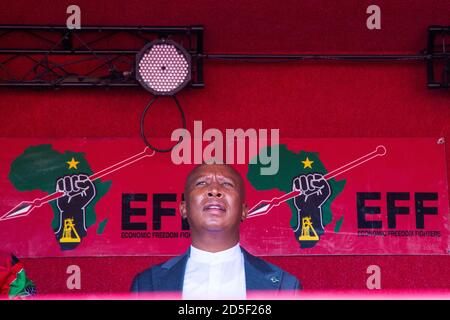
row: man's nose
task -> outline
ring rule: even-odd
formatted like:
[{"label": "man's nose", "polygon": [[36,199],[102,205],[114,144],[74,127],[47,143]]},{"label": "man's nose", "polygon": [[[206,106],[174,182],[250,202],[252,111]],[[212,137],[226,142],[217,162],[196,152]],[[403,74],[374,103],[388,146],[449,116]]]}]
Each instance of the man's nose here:
[{"label": "man's nose", "polygon": [[208,191],[208,197],[215,197],[220,198],[224,195],[223,194],[220,189],[216,184],[211,184],[211,185]]}]

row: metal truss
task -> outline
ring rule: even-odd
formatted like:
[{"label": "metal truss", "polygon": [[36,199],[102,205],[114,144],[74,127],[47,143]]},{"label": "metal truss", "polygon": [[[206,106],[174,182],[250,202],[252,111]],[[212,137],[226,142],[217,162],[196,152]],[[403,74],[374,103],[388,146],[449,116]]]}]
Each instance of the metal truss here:
[{"label": "metal truss", "polygon": [[147,43],[159,38],[171,39],[182,45],[192,55],[192,74],[191,87],[198,88],[204,87],[203,74],[203,65],[204,59],[232,61],[288,62],[309,60],[320,61],[372,62],[389,61],[425,61],[427,69],[427,84],[429,88],[449,88],[450,68],[450,45],[448,41],[450,34],[450,26],[429,26],[428,31],[428,39],[427,48],[421,53],[414,55],[403,54],[395,55],[331,55],[317,54],[313,55],[291,54],[282,55],[260,54],[207,54],[203,52],[203,36],[204,30],[202,26],[160,27],[86,27],[79,29],[70,29],[60,26],[42,26],[0,25],[0,86],[17,87],[29,86],[36,87],[84,86],[127,87],[140,86],[135,77],[135,56]]},{"label": "metal truss", "polygon": [[80,87],[98,86],[103,87],[129,87],[140,86],[135,77],[135,56],[147,43],[160,38],[171,39],[181,44],[192,56],[192,87],[203,87],[203,26],[155,27],[86,27],[79,29],[70,29],[60,26],[0,25],[0,86],[17,87],[59,87],[63,86]]},{"label": "metal truss", "polygon": [[[427,61],[428,88],[449,88],[450,74],[450,26],[431,26],[428,28],[428,32]],[[437,73],[438,77],[435,77]]]}]

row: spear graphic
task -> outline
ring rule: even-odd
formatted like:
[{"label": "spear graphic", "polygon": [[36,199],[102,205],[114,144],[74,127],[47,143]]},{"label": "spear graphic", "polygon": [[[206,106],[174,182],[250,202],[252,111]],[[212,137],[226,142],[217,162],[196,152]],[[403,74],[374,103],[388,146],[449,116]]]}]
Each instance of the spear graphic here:
[{"label": "spear graphic", "polygon": [[[41,207],[42,205],[59,198],[65,195],[63,191],[57,191],[53,193],[42,198],[37,198],[32,201],[24,201],[19,204],[1,217],[0,216],[0,221],[16,218],[23,217],[29,215],[33,209]],[[146,157],[152,157],[156,152],[151,150],[147,146],[143,151],[135,155],[117,163],[106,168],[90,176],[89,178],[92,182],[125,167]]]},{"label": "spear graphic", "polygon": [[[293,191],[278,197],[276,197],[271,200],[263,200],[251,208],[248,212],[248,218],[264,215],[269,213],[272,208],[278,206],[282,203],[296,197],[302,193],[299,191]],[[373,151],[363,156],[340,167],[324,175],[324,178],[327,180],[331,179],[360,165],[379,156],[385,156],[387,151],[384,145],[380,145]]]}]

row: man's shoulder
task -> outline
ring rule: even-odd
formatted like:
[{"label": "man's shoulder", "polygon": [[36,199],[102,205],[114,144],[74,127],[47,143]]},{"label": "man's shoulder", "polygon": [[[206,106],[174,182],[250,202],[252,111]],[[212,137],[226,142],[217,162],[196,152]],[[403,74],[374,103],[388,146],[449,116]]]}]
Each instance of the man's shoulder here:
[{"label": "man's shoulder", "polygon": [[264,268],[267,269],[268,272],[280,272],[283,276],[284,277],[288,278],[297,279],[295,276],[276,265],[267,261],[262,258],[257,257],[250,254],[252,260],[253,259],[254,259],[254,263],[256,262],[259,266]]},{"label": "man's shoulder", "polygon": [[288,272],[284,270],[278,266],[263,259],[255,256],[246,251],[243,247],[242,250],[243,254],[244,252],[244,256],[248,263],[252,265],[252,270],[257,270],[263,274],[272,275],[280,275],[281,284],[280,282],[281,289],[285,288],[294,289],[301,289],[301,284],[297,277]]},{"label": "man's shoulder", "polygon": [[158,275],[158,273],[164,272],[168,270],[178,262],[185,256],[183,255],[179,255],[159,264],[154,265],[138,273],[135,277],[135,278],[142,279],[146,279]]},{"label": "man's shoulder", "polygon": [[152,291],[154,286],[154,273],[161,268],[162,262],[161,264],[155,265],[148,268],[140,272],[134,276],[131,287],[130,291],[135,292],[148,291]]},{"label": "man's shoulder", "polygon": [[[151,291],[156,290],[162,286],[167,285],[168,284],[161,283],[168,275],[170,272],[178,268],[173,268],[176,266],[180,267],[180,264],[184,264],[183,263],[182,259],[186,257],[186,254],[182,254],[182,255],[174,257],[165,262],[152,266],[138,273],[134,278],[132,282],[131,291],[137,292],[144,291]],[[168,279],[169,281],[172,279]]]}]

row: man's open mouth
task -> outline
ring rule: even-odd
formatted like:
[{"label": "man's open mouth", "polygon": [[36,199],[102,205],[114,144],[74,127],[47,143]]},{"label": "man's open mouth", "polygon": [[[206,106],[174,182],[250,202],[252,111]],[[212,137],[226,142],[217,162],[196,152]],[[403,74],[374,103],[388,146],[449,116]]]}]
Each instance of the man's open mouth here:
[{"label": "man's open mouth", "polygon": [[203,207],[203,211],[221,211],[225,212],[226,210],[225,206],[223,204],[217,203],[208,203]]}]

